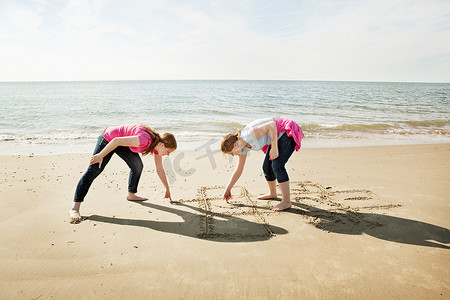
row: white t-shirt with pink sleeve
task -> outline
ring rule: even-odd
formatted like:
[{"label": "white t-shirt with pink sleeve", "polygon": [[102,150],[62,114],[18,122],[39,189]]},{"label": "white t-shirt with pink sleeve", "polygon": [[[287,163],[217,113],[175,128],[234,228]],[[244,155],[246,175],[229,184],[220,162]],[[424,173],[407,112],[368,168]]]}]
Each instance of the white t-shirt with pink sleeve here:
[{"label": "white t-shirt with pink sleeve", "polygon": [[152,142],[152,138],[146,130],[140,125],[120,125],[122,126],[108,127],[104,129],[103,135],[106,141],[110,142],[113,139],[117,137],[138,136],[140,144],[139,147],[129,147],[132,152],[139,153],[143,153],[147,147],[149,147]]}]

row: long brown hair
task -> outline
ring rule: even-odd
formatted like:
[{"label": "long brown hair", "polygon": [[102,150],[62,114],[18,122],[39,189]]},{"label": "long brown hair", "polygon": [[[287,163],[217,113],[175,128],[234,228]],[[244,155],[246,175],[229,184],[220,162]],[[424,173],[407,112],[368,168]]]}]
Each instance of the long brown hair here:
[{"label": "long brown hair", "polygon": [[221,150],[223,153],[227,153],[232,151],[233,148],[235,143],[237,142],[240,137],[240,131],[239,131],[235,134],[227,134],[223,139],[221,143]]},{"label": "long brown hair", "polygon": [[159,133],[158,133],[149,127],[145,125],[141,125],[142,128],[148,133],[152,140],[152,143],[146,148],[142,154],[144,156],[150,153],[153,154],[154,149],[158,143],[162,142],[166,148],[172,149],[176,149],[177,147],[177,143],[175,138],[173,134],[169,133],[164,133],[161,137]]}]

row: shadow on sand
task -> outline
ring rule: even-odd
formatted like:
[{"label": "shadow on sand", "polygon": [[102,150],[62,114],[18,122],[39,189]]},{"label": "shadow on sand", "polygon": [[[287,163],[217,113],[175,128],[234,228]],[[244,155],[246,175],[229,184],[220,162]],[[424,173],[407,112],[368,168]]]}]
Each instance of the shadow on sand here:
[{"label": "shadow on sand", "polygon": [[[325,210],[302,203],[294,202],[292,208],[276,216],[281,218],[284,213],[291,213],[301,215],[308,218],[311,224],[317,228],[326,231],[341,234],[357,235],[366,234],[382,240],[413,245],[450,249],[450,230],[434,225],[418,221],[376,213],[358,212],[347,210]],[[144,227],[163,232],[220,242],[248,242],[269,240],[273,235],[288,234],[286,229],[272,225],[268,225],[272,234],[264,231],[261,224],[242,218],[225,214],[214,213],[214,232],[206,232],[204,227],[206,215],[203,209],[186,204],[174,202],[174,206],[183,207],[187,210],[143,202],[135,202],[146,207],[178,215],[182,218],[183,222],[168,222],[162,221],[125,219],[94,215],[89,216],[88,220],[107,223]],[[258,207],[256,209],[268,210],[268,207]]]},{"label": "shadow on sand", "polygon": [[[184,210],[144,202],[134,202],[144,206],[156,210],[163,211],[180,216],[183,220],[182,222],[170,222],[150,220],[142,220],[115,218],[97,215],[90,215],[87,219],[91,221],[123,225],[136,226],[147,228],[163,232],[219,242],[251,242],[268,240],[275,234],[285,234],[289,231],[279,227],[270,225],[270,233],[264,230],[263,224],[253,222],[243,218],[218,213],[214,213],[214,227],[216,230],[212,232],[205,232],[204,223],[205,223],[206,213],[203,209],[189,205],[185,203],[174,202],[173,206],[181,206],[188,209]],[[196,211],[191,212],[187,210]]]},{"label": "shadow on sand", "polygon": [[331,232],[342,234],[360,235],[364,233],[380,239],[398,243],[441,248],[446,249],[450,249],[449,245],[444,245],[450,243],[450,231],[445,228],[423,222],[380,214],[360,212],[353,212],[348,210],[330,211],[314,207],[301,203],[293,202],[293,207],[287,211],[293,213],[310,217],[313,225],[320,229]]}]

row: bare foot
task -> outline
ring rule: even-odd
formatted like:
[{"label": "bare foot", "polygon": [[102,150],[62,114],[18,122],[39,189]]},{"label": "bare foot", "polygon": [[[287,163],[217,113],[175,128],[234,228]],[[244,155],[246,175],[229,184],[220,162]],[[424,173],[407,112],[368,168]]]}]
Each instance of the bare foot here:
[{"label": "bare foot", "polygon": [[141,197],[134,194],[130,195],[128,195],[126,199],[129,201],[145,201],[149,199],[147,198]]},{"label": "bare foot", "polygon": [[69,211],[70,223],[73,224],[77,224],[81,222],[82,221],[82,217],[81,216],[77,210],[71,210]]},{"label": "bare foot", "polygon": [[282,211],[288,209],[292,206],[291,203],[292,202],[282,202],[278,204],[271,209],[274,211]]},{"label": "bare foot", "polygon": [[264,194],[266,195],[261,195],[257,197],[257,199],[266,200],[277,199],[277,195],[275,194],[276,195],[270,194]]}]

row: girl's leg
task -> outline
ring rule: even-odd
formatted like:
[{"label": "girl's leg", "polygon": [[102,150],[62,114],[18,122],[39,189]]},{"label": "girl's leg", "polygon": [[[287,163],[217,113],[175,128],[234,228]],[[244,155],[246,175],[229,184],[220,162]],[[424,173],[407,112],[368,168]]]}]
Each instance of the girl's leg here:
[{"label": "girl's leg", "polygon": [[276,178],[272,168],[272,162],[270,159],[270,155],[269,155],[271,147],[270,145],[267,150],[265,158],[263,164],[263,170],[269,189],[269,193],[267,194],[262,195],[256,198],[265,200],[268,199],[276,199],[277,197],[276,184]]},{"label": "girl's leg", "polygon": [[288,209],[292,206],[290,199],[290,190],[289,181],[287,181],[285,182],[279,183],[280,188],[282,192],[282,201],[278,204],[273,207],[272,210],[276,211],[280,211]]},{"label": "girl's leg", "polygon": [[[73,206],[69,213],[72,222],[77,222],[81,221],[81,217],[79,213],[80,207],[93,181],[104,169],[113,155],[113,151],[104,157],[101,168],[99,168],[98,164],[93,165],[89,165],[88,169],[81,178],[78,183],[75,193]],[[99,153],[108,143],[101,135],[98,140],[95,148],[93,154]]]},{"label": "girl's leg", "polygon": [[277,180],[272,180],[274,181],[267,181],[267,182],[269,189],[269,193],[262,195],[258,196],[257,199],[266,200],[272,199],[276,199],[277,198],[276,181]]},{"label": "girl's leg", "polygon": [[80,206],[82,202],[74,202],[72,209],[69,211],[70,223],[77,223],[82,221],[82,218],[79,212],[80,208]]},{"label": "girl's leg", "polygon": [[279,151],[279,157],[272,161],[272,166],[273,170],[281,189],[282,193],[282,201],[277,205],[273,207],[273,210],[279,211],[287,209],[291,207],[290,194],[289,177],[285,168],[285,165],[294,151],[296,146],[294,139],[290,137],[285,133],[278,141]]},{"label": "girl's leg", "polygon": [[128,184],[128,191],[127,200],[134,201],[144,201],[149,199],[142,197],[136,195],[139,181],[142,173],[143,167],[142,160],[138,153],[133,152],[127,147],[116,147],[116,153],[126,162],[130,169],[129,179]]}]

